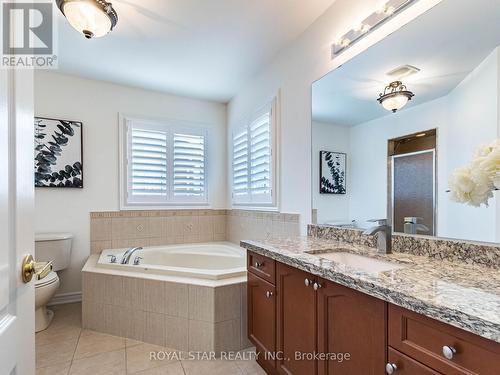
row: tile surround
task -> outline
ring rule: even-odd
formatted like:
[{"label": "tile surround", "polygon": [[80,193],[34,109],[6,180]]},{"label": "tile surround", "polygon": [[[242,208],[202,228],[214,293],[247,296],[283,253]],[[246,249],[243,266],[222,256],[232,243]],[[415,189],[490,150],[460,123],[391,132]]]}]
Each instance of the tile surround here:
[{"label": "tile surround", "polygon": [[90,218],[91,254],[100,253],[103,249],[137,246],[154,246],[185,243],[221,241],[229,241],[236,243],[245,238],[262,239],[273,236],[277,237],[299,235],[299,214],[243,210],[153,210],[151,211],[126,211],[92,212]]},{"label": "tile surround", "polygon": [[227,240],[234,243],[238,243],[242,240],[247,239],[264,239],[272,237],[285,237],[296,236],[300,234],[299,214],[295,214],[263,211],[237,210],[227,210]]},{"label": "tile surround", "polygon": [[92,212],[90,216],[90,226],[91,254],[99,253],[104,249],[137,246],[153,246],[184,243],[197,242],[224,241],[226,237],[226,210],[156,210],[154,211],[126,211]]},{"label": "tile surround", "polygon": [[186,351],[223,351],[244,349],[251,346],[246,337],[246,310],[242,301],[246,301],[246,288],[243,283],[215,287],[197,286],[163,281],[147,280],[121,276],[114,276],[91,272],[83,272],[83,327],[87,329]]}]

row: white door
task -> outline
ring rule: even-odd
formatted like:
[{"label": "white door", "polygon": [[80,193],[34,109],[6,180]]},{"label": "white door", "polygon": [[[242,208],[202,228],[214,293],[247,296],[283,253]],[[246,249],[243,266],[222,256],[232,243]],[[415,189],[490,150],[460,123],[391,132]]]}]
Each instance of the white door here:
[{"label": "white door", "polygon": [[34,304],[34,279],[28,283],[24,283],[21,276],[21,263],[25,255],[34,253],[34,241],[33,216],[34,212],[33,151],[33,73],[27,70],[10,70],[0,69],[0,375],[35,375]]}]

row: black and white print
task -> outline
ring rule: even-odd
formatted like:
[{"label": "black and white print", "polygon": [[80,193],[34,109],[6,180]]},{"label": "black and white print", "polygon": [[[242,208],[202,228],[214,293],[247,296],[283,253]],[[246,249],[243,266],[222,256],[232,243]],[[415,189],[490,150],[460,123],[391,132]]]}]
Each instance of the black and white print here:
[{"label": "black and white print", "polygon": [[82,122],[35,117],[34,122],[35,132],[34,136],[35,140],[34,149],[35,177],[35,187],[58,187],[83,188],[82,143]]},{"label": "black and white print", "polygon": [[320,151],[320,194],[346,194],[346,154],[342,153],[326,151]]}]

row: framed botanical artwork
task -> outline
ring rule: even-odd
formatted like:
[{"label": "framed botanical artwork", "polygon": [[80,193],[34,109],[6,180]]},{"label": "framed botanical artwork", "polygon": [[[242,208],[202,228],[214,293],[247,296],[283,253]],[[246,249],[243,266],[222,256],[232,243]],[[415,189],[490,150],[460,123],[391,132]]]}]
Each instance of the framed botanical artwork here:
[{"label": "framed botanical artwork", "polygon": [[34,147],[35,187],[83,188],[82,137],[82,122],[39,117],[35,117],[34,122],[35,131],[34,136]]},{"label": "framed botanical artwork", "polygon": [[320,151],[320,194],[346,194],[346,163],[347,155],[344,153],[325,151]]}]

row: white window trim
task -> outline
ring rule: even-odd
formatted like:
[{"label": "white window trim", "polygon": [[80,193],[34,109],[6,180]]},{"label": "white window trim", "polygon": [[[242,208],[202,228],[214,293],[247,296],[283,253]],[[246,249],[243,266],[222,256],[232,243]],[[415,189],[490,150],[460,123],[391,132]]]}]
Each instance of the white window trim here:
[{"label": "white window trim", "polygon": [[[244,125],[236,126],[231,133],[230,149],[231,167],[230,173],[231,179],[230,187],[231,201],[231,207],[235,209],[242,209],[260,211],[279,211],[280,207],[280,196],[279,192],[280,186],[280,175],[279,171],[280,155],[280,150],[279,146],[281,117],[280,110],[280,94],[279,93],[253,113],[253,116],[249,116],[239,123]],[[271,196],[272,199],[270,203],[248,202],[239,202],[234,199],[233,183],[234,179],[233,174],[233,141],[235,133],[245,128],[249,129],[250,124],[252,120],[258,114],[269,108],[270,106],[272,112],[271,119],[271,187],[272,191]]]},{"label": "white window trim", "polygon": [[[119,182],[119,201],[120,210],[164,210],[191,209],[200,208],[204,209],[211,208],[209,184],[209,162],[208,158],[210,143],[210,135],[209,126],[205,124],[172,119],[163,119],[119,113]],[[198,201],[182,202],[184,201],[152,202],[129,202],[127,198],[128,194],[128,177],[129,173],[127,160],[128,140],[127,134],[129,121],[136,121],[150,125],[153,129],[155,126],[164,128],[167,125],[171,126],[172,132],[180,132],[184,131],[205,136],[205,196]],[[169,181],[170,185],[174,181]]]}]

